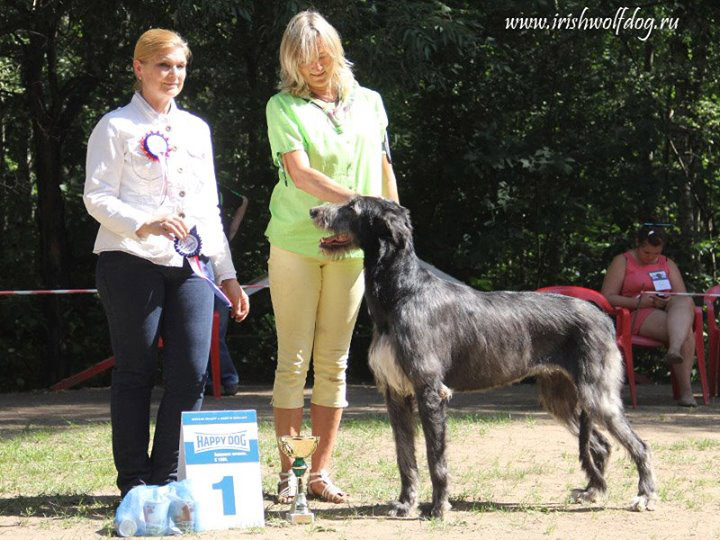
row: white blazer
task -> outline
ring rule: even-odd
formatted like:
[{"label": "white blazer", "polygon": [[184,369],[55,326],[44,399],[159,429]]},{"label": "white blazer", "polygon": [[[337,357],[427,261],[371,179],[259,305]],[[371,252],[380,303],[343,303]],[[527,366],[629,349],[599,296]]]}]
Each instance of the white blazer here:
[{"label": "white blazer", "polygon": [[[223,231],[219,208],[209,127],[202,119],[179,109],[172,100],[167,114],[158,113],[136,92],[129,104],[105,115],[97,124],[88,140],[85,182],[83,200],[88,211],[100,224],[93,252],[123,251],[146,259],[158,265],[181,267],[184,259],[174,249],[173,242],[162,236],[149,235],[145,238],[138,237],[135,232],[151,218],[175,213],[183,217],[190,228],[196,226],[202,242],[202,253],[212,261],[216,283],[236,276],[227,239]],[[170,153],[166,160],[165,175],[160,163],[144,153],[141,146],[143,138],[151,132],[160,132],[169,141]]]}]

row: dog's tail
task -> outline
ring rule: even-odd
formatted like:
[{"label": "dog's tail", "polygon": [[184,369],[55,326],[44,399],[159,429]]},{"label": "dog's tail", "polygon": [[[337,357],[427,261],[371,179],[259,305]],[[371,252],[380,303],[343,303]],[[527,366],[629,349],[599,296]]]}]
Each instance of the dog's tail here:
[{"label": "dog's tail", "polygon": [[579,422],[580,410],[578,399],[577,387],[568,374],[561,370],[548,371],[537,374],[537,380],[541,403],[547,411],[555,417],[575,435],[579,435]]},{"label": "dog's tail", "polygon": [[578,395],[578,388],[564,370],[551,371],[538,376],[538,384],[541,401],[545,408],[574,434],[579,439],[579,458],[583,469],[589,478],[588,490],[592,488],[596,493],[604,493],[607,487],[603,474],[610,454],[611,448],[608,442],[594,427],[592,418],[584,408],[582,402],[583,397]]}]

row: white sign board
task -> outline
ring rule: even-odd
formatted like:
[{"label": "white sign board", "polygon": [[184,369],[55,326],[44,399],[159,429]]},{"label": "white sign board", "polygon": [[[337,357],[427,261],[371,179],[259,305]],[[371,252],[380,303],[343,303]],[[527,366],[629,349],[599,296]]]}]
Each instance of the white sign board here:
[{"label": "white sign board", "polygon": [[200,530],[258,527],[264,527],[264,514],[258,440],[258,430],[255,410],[237,410],[233,411],[203,411],[182,413],[178,479],[191,479],[193,496],[198,503],[197,517]]}]

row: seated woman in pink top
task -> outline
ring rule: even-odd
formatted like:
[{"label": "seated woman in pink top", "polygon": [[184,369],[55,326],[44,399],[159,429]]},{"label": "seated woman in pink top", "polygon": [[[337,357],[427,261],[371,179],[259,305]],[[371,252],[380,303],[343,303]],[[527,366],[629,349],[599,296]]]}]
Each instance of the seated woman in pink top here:
[{"label": "seated woman in pink top", "polygon": [[690,384],[690,375],[694,360],[695,347],[692,326],[694,318],[694,304],[689,297],[664,295],[668,292],[687,292],[680,271],[674,262],[661,254],[666,243],[666,236],[663,228],[653,224],[644,224],[637,233],[637,247],[615,257],[607,271],[601,291],[612,305],[627,308],[632,312],[632,333],[664,342],[668,348],[666,359],[677,378],[680,392],[679,406],[697,407]]}]

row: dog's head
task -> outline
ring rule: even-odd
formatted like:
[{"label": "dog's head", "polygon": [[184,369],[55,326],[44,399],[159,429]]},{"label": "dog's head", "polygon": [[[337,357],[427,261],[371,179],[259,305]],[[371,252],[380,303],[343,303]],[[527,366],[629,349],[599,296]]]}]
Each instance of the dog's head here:
[{"label": "dog's head", "polygon": [[310,210],[310,216],[316,226],[331,233],[331,235],[322,239],[319,248],[328,255],[339,255],[352,249],[359,248],[366,252],[383,244],[391,244],[397,248],[412,244],[412,228],[408,210],[394,202],[381,198],[365,196],[357,196],[345,203],[315,207]]}]

